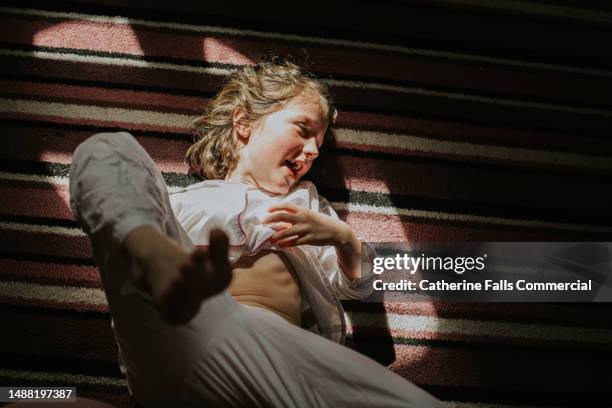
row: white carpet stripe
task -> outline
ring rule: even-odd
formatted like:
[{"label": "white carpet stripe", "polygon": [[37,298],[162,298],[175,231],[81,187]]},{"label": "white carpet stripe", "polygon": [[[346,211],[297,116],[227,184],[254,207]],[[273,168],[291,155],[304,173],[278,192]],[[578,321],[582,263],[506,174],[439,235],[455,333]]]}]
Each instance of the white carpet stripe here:
[{"label": "white carpet stripe", "polygon": [[[407,335],[416,332],[433,332],[445,334],[456,334],[474,336],[497,337],[504,337],[518,339],[526,339],[575,342],[583,342],[603,344],[609,344],[612,337],[612,330],[606,329],[548,325],[475,320],[451,318],[443,318],[432,316],[424,316],[393,314],[387,314],[388,328],[405,331]],[[346,313],[347,321],[360,327],[377,328],[384,328],[384,322],[380,321],[380,315],[362,312],[353,312],[350,317]]]},{"label": "white carpet stripe", "polygon": [[[334,131],[338,141],[343,143],[408,150],[454,156],[468,156],[516,162],[538,163],[585,168],[612,170],[612,158],[546,150],[535,150],[524,148],[494,146],[464,142],[446,141],[404,134],[364,131],[347,128],[339,128]],[[153,124],[158,126],[180,128],[188,132],[192,129],[190,124],[198,115],[186,115],[144,110],[103,107],[93,105],[71,104],[30,100],[0,98],[0,112],[54,116],[60,118],[83,119],[140,124]]]},{"label": "white carpet stripe", "polygon": [[19,181],[33,182],[42,183],[46,183],[51,184],[57,186],[68,186],[69,182],[68,177],[54,176],[49,176],[30,174],[0,172],[0,179],[4,180]]},{"label": "white carpet stripe", "polygon": [[78,62],[119,66],[171,70],[185,72],[191,72],[201,74],[207,74],[220,76],[224,76],[228,75],[236,69],[228,69],[209,67],[196,67],[177,64],[128,59],[115,57],[106,57],[91,55],[81,55],[73,53],[40,51],[28,51],[4,49],[0,49],[0,55],[9,55],[21,57],[28,57],[60,61]]},{"label": "white carpet stripe", "polygon": [[30,381],[53,382],[62,382],[75,385],[82,384],[87,384],[111,386],[123,387],[127,386],[127,382],[125,379],[121,379],[103,376],[96,376],[76,374],[38,371],[32,371],[8,369],[0,369],[0,377],[7,377],[14,381],[13,384],[17,381]]},{"label": "white carpet stripe", "polygon": [[38,300],[72,304],[77,303],[94,306],[107,306],[107,302],[105,294],[102,289],[94,288],[83,288],[49,285],[43,285],[24,282],[4,281],[0,281],[0,297],[15,299]]},{"label": "white carpet stripe", "polygon": [[[518,323],[447,318],[442,318],[435,316],[404,315],[391,313],[386,315],[389,328],[402,331],[409,335],[416,332],[435,332],[447,334],[455,334],[467,336],[506,337],[521,339],[533,339],[557,341],[600,343],[607,345],[612,337],[612,330],[605,329]],[[0,281],[0,296],[6,298],[51,301],[59,303],[79,303],[95,306],[107,306],[106,297],[102,289],[57,286],[8,281]],[[380,328],[380,315],[363,312],[352,312],[350,317],[346,314],[347,321],[352,324],[357,324],[362,327]]]},{"label": "white carpet stripe", "polygon": [[[325,84],[336,86],[357,89],[367,89],[430,96],[454,100],[476,102],[504,106],[527,108],[603,116],[607,117],[612,116],[612,111],[604,109],[583,108],[579,107],[564,105],[495,98],[459,93],[437,91],[413,87],[409,87],[368,82],[328,79],[321,79]],[[64,52],[28,51],[0,49],[0,55],[11,55],[27,57],[88,63],[171,70],[225,76],[239,68],[227,69],[203,67],[195,67],[184,65],[137,60],[117,57],[86,56]]]},{"label": "white carpet stripe", "polygon": [[[43,183],[47,183],[55,186],[68,187],[69,185],[69,178],[66,176],[49,176],[29,174],[13,173],[0,172],[0,180],[23,181],[28,182]],[[183,187],[177,186],[168,186],[168,191],[171,193],[177,192],[183,189]],[[67,201],[66,204],[70,204]]]},{"label": "white carpet stripe", "polygon": [[191,122],[196,116],[132,109],[128,109],[109,107],[101,107],[93,105],[86,106],[77,104],[72,104],[15,99],[0,99],[0,112],[6,112],[28,114],[38,114],[57,117],[75,119],[90,119],[104,121],[108,121],[127,122],[137,124],[149,124],[162,127],[183,128],[189,127]]},{"label": "white carpet stripe", "polygon": [[[12,173],[0,172],[0,179],[5,180],[35,182],[53,184],[51,185],[65,187],[69,186],[69,177],[65,176],[49,176],[30,174]],[[170,193],[177,192],[183,189],[183,187],[177,186],[168,186],[168,190]]]},{"label": "white carpet stripe", "polygon": [[513,161],[554,164],[590,168],[596,168],[612,170],[612,158],[606,157],[591,156],[573,153],[558,152],[547,150],[535,150],[524,148],[507,147],[486,145],[463,142],[437,140],[419,136],[359,130],[344,128],[334,130],[338,142],[360,144],[368,146],[394,148],[448,155],[461,155]]},{"label": "white carpet stripe", "polygon": [[0,222],[0,230],[9,230],[33,233],[45,233],[75,237],[83,237],[87,235],[79,228],[74,228],[64,227],[33,224],[20,223],[16,222]]},{"label": "white carpet stripe", "polygon": [[431,219],[447,221],[461,221],[524,227],[540,227],[552,229],[582,231],[589,231],[599,233],[608,233],[612,232],[612,227],[600,227],[588,225],[566,223],[550,222],[535,220],[482,216],[470,214],[444,213],[446,212],[421,210],[384,206],[375,206],[362,204],[339,202],[332,202],[331,205],[337,211],[357,212],[388,215],[393,216],[406,216],[416,218]]},{"label": "white carpet stripe", "polygon": [[470,61],[519,67],[567,72],[598,76],[612,76],[612,71],[526,61],[522,60],[498,58],[481,55],[421,49],[402,46],[370,42],[287,34],[204,25],[197,25],[166,22],[160,22],[109,16],[66,12],[57,12],[40,10],[5,7],[0,7],[0,12],[15,14],[32,15],[46,17],[68,19],[135,26],[162,28],[173,30],[181,30],[195,32],[250,37],[304,43],[330,45],[378,51],[389,51],[409,55]]}]

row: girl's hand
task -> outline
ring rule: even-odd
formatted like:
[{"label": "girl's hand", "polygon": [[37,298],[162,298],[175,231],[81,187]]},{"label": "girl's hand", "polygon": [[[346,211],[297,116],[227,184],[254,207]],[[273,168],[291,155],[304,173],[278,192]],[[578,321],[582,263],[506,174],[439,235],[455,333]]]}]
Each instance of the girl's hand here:
[{"label": "girl's hand", "polygon": [[340,220],[335,219],[327,215],[289,203],[272,206],[268,211],[272,213],[263,220],[264,224],[276,223],[282,228],[274,234],[269,241],[279,246],[313,245],[320,246],[332,245],[336,247],[345,246],[352,238],[353,232],[347,224]]}]

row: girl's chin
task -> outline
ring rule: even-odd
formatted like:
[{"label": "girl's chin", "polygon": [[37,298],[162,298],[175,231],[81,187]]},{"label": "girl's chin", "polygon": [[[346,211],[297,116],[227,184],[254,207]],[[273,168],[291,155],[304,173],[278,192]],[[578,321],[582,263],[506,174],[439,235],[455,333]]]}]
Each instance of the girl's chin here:
[{"label": "girl's chin", "polygon": [[288,193],[295,184],[296,182],[294,178],[286,177],[276,182],[264,183],[266,184],[260,183],[259,186],[268,193],[276,195],[283,195]]}]

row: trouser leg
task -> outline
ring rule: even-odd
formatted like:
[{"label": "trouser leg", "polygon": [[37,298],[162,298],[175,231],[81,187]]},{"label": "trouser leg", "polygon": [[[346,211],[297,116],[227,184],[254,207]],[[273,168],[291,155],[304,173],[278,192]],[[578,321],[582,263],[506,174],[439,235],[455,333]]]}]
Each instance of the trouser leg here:
[{"label": "trouser leg", "polygon": [[194,247],[173,213],[164,180],[151,158],[128,132],[96,134],[84,142],[75,151],[70,172],[70,201],[75,217],[91,240],[94,257],[99,267],[113,321],[113,327],[130,388],[136,398],[145,406],[162,406],[179,402],[183,377],[189,373],[221,321],[232,312],[236,304],[226,291],[204,301],[198,315],[186,325],[174,326],[168,324],[162,319],[152,303],[150,296],[135,285],[130,269],[131,263],[121,245],[127,234],[136,227],[146,225],[157,229],[189,251]]},{"label": "trouser leg", "polygon": [[268,310],[239,305],[237,311],[225,321],[221,333],[209,346],[193,373],[186,380],[188,394],[195,402],[203,396],[213,399],[218,406],[288,407],[352,407],[443,408],[443,404],[428,393],[371,359],[352,350],[293,325]]}]

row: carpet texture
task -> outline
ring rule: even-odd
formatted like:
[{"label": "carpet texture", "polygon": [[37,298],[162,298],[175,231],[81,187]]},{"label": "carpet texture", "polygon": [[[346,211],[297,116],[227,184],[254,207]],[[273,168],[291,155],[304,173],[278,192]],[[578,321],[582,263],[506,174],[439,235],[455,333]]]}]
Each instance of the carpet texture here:
[{"label": "carpet texture", "polygon": [[[245,9],[227,4],[189,6],[179,1],[155,9],[143,1],[85,0],[69,2],[19,1],[0,4],[0,315],[3,327],[0,354],[0,385],[77,385],[78,395],[126,407],[135,407],[117,366],[117,349],[109,326],[110,316],[86,236],[75,222],[68,205],[68,171],[74,147],[97,131],[129,130],[153,157],[172,189],[192,183],[182,159],[194,136],[189,124],[218,88],[225,75],[263,54],[291,55],[329,83],[340,111],[334,140],[328,140],[312,175],[321,192],[362,238],[373,241],[612,241],[612,204],[609,193],[612,177],[612,56],[603,45],[612,43],[612,12],[595,3],[549,2],[420,1],[335,3],[322,10],[303,6],[297,11],[269,3]],[[350,346],[373,357],[455,407],[524,406],[599,406],[609,404],[612,354],[612,304],[358,303],[345,303],[351,326]]]}]

